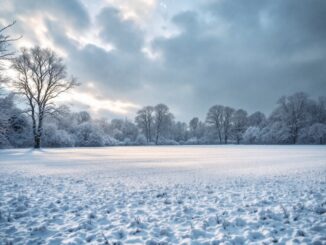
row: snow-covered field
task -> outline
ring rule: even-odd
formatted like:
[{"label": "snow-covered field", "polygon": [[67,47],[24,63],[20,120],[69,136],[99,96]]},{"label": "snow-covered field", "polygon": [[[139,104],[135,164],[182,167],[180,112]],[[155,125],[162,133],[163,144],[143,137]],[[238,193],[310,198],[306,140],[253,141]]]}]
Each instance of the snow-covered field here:
[{"label": "snow-covered field", "polygon": [[326,244],[326,146],[163,146],[161,147],[132,147],[49,149],[34,151],[25,149],[0,151],[0,244],[245,244],[249,243],[266,244],[303,244]]}]

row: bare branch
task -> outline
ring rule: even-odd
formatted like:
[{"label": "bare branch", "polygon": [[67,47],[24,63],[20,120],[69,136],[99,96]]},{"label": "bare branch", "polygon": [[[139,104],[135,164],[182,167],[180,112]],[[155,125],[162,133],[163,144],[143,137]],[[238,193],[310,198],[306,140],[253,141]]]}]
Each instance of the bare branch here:
[{"label": "bare branch", "polygon": [[28,50],[26,49],[21,49],[21,55],[13,60],[12,68],[17,72],[17,78],[13,84],[17,92],[24,95],[29,106],[33,124],[34,141],[35,141],[34,147],[39,148],[43,129],[43,121],[46,116],[47,115],[55,113],[56,109],[53,100],[68,90],[78,85],[75,78],[67,79],[66,67],[63,63],[62,59],[59,57],[52,51],[48,49],[41,49],[39,46]]},{"label": "bare branch", "polygon": [[12,23],[0,29],[0,60],[7,60],[11,59],[15,52],[13,51],[9,51],[9,47],[12,42],[19,40],[22,36],[20,36],[16,38],[12,38],[11,36],[7,35],[4,34],[5,31],[15,25],[16,21],[13,21]]}]

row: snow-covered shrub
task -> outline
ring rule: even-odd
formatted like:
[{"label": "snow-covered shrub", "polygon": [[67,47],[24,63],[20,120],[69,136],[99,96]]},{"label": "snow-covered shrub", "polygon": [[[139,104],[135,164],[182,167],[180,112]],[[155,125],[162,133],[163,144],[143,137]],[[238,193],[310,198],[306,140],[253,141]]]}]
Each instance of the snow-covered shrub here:
[{"label": "snow-covered shrub", "polygon": [[133,123],[127,120],[125,120],[122,129],[122,131],[124,139],[129,138],[130,142],[135,142],[137,138],[138,134],[138,130],[136,125]]},{"label": "snow-covered shrub", "polygon": [[283,144],[290,143],[291,137],[290,133],[290,129],[285,125],[281,122],[275,122],[268,125],[261,130],[261,139],[262,143],[271,144]]},{"label": "snow-covered shrub", "polygon": [[5,134],[0,132],[0,149],[11,148],[11,145]]},{"label": "snow-covered shrub", "polygon": [[116,140],[120,141],[124,141],[122,140],[124,139],[122,131],[116,128],[114,129],[113,130],[113,136]]},{"label": "snow-covered shrub", "polygon": [[9,94],[8,96],[0,98],[0,148],[19,147],[26,147],[31,145],[31,139],[32,141],[31,133],[31,129],[30,122],[25,114],[19,109],[15,106],[14,99],[14,94]]},{"label": "snow-covered shrub", "polygon": [[135,142],[138,134],[138,129],[135,124],[128,120],[114,119],[113,119],[109,125],[110,126],[106,126],[106,132],[117,140],[121,142],[124,142],[126,138],[129,138],[130,142],[133,143]]},{"label": "snow-covered shrub", "polygon": [[104,146],[103,132],[101,132],[101,131],[97,126],[90,122],[85,122],[77,126],[75,138],[76,146],[90,146],[88,147],[95,146]]},{"label": "snow-covered shrub", "polygon": [[252,144],[256,144],[260,143],[260,128],[256,126],[252,126],[252,127],[247,128],[243,135],[243,140],[245,143]]},{"label": "snow-covered shrub", "polygon": [[64,130],[57,129],[57,126],[54,124],[46,124],[48,125],[44,125],[42,143],[41,141],[42,147],[70,147],[74,146],[74,142],[73,138],[69,133]]},{"label": "snow-covered shrub", "polygon": [[309,129],[309,134],[314,141],[313,143],[320,144],[325,144],[326,142],[326,124],[318,123],[314,123]]},{"label": "snow-covered shrub", "polygon": [[163,145],[178,145],[180,144],[176,141],[171,139],[162,138],[160,139],[158,144]]},{"label": "snow-covered shrub", "polygon": [[184,143],[188,145],[193,145],[198,144],[198,140],[197,137],[192,137],[188,139],[188,140]]},{"label": "snow-covered shrub", "polygon": [[103,134],[103,141],[105,146],[113,146],[120,145],[120,141],[119,141],[114,138],[110,136],[105,134],[104,136]]},{"label": "snow-covered shrub", "polygon": [[326,142],[326,124],[319,123],[315,123],[314,125],[308,126],[301,130],[300,129],[299,138],[299,143],[306,144],[325,144]]},{"label": "snow-covered shrub", "polygon": [[124,139],[123,142],[124,145],[133,145],[133,143],[130,139],[130,137],[129,139],[128,137]]},{"label": "snow-covered shrub", "polygon": [[139,134],[136,139],[135,144],[140,145],[146,145],[147,143],[146,137],[142,134]]},{"label": "snow-covered shrub", "polygon": [[18,110],[14,110],[8,121],[7,137],[10,143],[13,147],[24,147],[31,146],[32,144],[32,140],[31,127],[30,122],[25,114]]}]

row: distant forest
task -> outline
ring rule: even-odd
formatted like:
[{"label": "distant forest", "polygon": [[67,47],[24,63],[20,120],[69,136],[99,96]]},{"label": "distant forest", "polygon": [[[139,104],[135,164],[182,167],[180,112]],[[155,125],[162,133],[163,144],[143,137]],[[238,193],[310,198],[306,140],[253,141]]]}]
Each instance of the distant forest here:
[{"label": "distant forest", "polygon": [[[274,111],[267,117],[261,112],[256,112],[250,115],[243,109],[235,109],[227,106],[215,105],[209,108],[205,121],[195,117],[188,123],[177,121],[166,105],[147,106],[139,110],[134,120],[128,120],[114,119],[110,121],[105,119],[97,120],[92,119],[89,113],[85,111],[77,112],[71,112],[67,106],[60,106],[55,112],[46,116],[44,120],[41,147],[79,147],[123,145],[184,145],[209,144],[326,144],[326,97],[321,97],[316,101],[311,99],[304,93],[297,93],[290,96],[280,98]],[[15,104],[16,97],[13,93],[0,98],[0,148],[25,147],[33,147],[32,123],[30,117],[23,111],[17,108]]]},{"label": "distant forest", "polygon": [[[263,113],[258,111],[250,115],[244,110],[221,105],[215,105],[208,109],[206,117],[203,121],[196,117],[192,118],[189,123],[177,121],[167,105],[146,106],[138,111],[134,120],[128,120],[114,119],[110,121],[106,119],[94,120],[87,111],[73,112],[66,106],[57,106],[54,99],[70,89],[80,84],[72,77],[68,78],[67,69],[61,58],[51,50],[38,47],[23,49],[18,53],[9,51],[9,43],[16,41],[4,32],[14,24],[0,28],[0,85],[9,84],[11,93],[0,92],[0,148],[41,147],[83,147],[125,145],[184,145],[209,144],[326,144],[326,96],[321,97],[316,100],[312,99],[306,94],[302,92],[280,98],[273,112],[267,116]],[[15,78],[6,77],[6,68],[17,74]],[[25,103],[27,109],[22,110],[17,107],[17,101]],[[10,64],[9,68],[1,65],[6,62]]]}]

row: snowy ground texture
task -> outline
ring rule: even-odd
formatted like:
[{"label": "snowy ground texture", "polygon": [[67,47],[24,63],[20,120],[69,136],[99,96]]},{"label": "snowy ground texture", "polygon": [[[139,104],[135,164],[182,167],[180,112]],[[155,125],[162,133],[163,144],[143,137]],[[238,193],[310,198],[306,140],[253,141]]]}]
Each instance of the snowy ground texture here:
[{"label": "snowy ground texture", "polygon": [[46,149],[41,151],[21,150],[0,150],[0,244],[249,244],[326,244],[326,148],[322,146],[178,146],[176,147],[122,147],[100,148],[58,149]]}]

